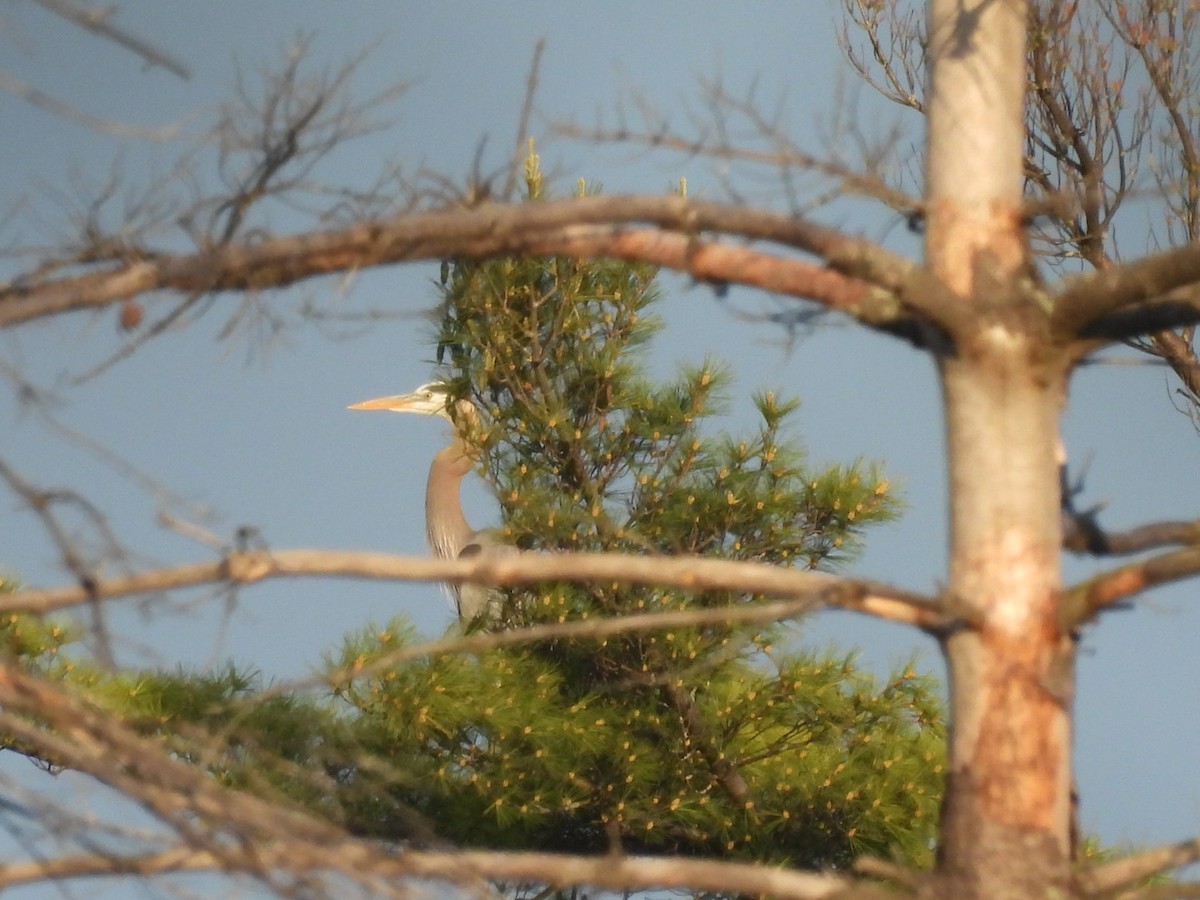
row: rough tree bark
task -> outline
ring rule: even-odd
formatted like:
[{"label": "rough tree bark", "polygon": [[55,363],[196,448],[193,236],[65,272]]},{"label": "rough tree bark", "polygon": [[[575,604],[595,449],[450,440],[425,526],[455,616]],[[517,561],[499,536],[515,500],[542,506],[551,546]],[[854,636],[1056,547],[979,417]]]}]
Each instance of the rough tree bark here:
[{"label": "rough tree bark", "polygon": [[1066,350],[1053,346],[1032,268],[1021,214],[1026,3],[1021,0],[934,0],[930,8],[930,70],[926,264],[974,313],[948,323],[951,345],[938,361],[945,404],[951,504],[951,560],[947,598],[971,624],[943,641],[950,672],[952,715],[949,774],[943,812],[939,893],[956,897],[1034,897],[1068,889],[1070,857],[1070,710],[1073,646],[1058,617],[1061,534],[1057,427],[1069,364]]}]

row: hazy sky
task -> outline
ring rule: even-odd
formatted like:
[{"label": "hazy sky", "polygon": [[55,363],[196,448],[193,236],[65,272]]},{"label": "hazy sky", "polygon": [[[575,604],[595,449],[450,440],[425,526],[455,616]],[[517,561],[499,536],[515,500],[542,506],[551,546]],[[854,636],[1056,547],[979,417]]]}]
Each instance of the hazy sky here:
[{"label": "hazy sky", "polygon": [[[546,167],[568,191],[579,176],[602,183],[606,192],[661,191],[684,176],[692,195],[721,198],[723,169],[702,160],[550,139],[550,122],[636,124],[639,104],[650,103],[682,130],[705,115],[700,83],[718,78],[736,96],[754,95],[800,143],[815,152],[855,153],[836,125],[846,119],[872,137],[900,127],[900,147],[919,146],[920,127],[858,86],[836,48],[837,3],[502,3],[120,2],[120,21],[190,68],[185,83],[67,25],[27,1],[6,4],[0,24],[0,68],[92,114],[147,128],[178,122],[186,135],[199,134],[233,92],[239,62],[250,93],[304,33],[311,34],[311,71],[332,70],[369,48],[352,84],[360,98],[405,81],[409,91],[382,114],[393,125],[347,146],[323,172],[325,180],[368,185],[389,163],[463,178],[478,154],[489,170],[509,158],[534,41],[546,37],[535,128]],[[0,362],[57,393],[57,421],[108,447],[186,502],[175,506],[97,459],[17,403],[12,383],[0,381],[0,453],[32,482],[81,490],[104,511],[138,567],[210,559],[210,549],[156,524],[159,510],[210,515],[205,526],[226,540],[240,524],[252,525],[274,548],[329,547],[424,553],[421,497],[428,461],[446,435],[440,422],[346,412],[347,402],[415,387],[432,373],[429,308],[437,265],[411,265],[263,297],[263,308],[281,310],[290,327],[266,340],[263,320],[226,330],[238,299],[220,297],[199,321],[165,335],[98,377],[71,383],[123,346],[114,311],[68,317],[0,334]],[[653,349],[656,372],[714,354],[737,374],[734,406],[760,387],[776,387],[803,399],[798,428],[815,462],[881,459],[909,505],[900,522],[874,531],[855,573],[935,592],[945,571],[945,497],[939,393],[930,362],[899,342],[830,322],[788,343],[779,327],[738,316],[786,308],[750,292],[734,291],[726,303],[679,278],[664,279],[667,330]],[[1084,632],[1080,662],[1077,759],[1085,828],[1108,842],[1156,843],[1200,833],[1200,774],[1197,770],[1200,612],[1194,584],[1156,594]],[[225,601],[203,591],[153,603],[118,602],[109,617],[124,662],[201,666],[232,658],[276,678],[306,674],[349,631],[403,612],[430,636],[446,627],[451,615],[436,586],[298,582],[262,584]],[[1104,521],[1113,528],[1198,514],[1200,437],[1171,404],[1172,382],[1160,367],[1110,364],[1086,369],[1076,378],[1064,428],[1072,461],[1090,461],[1088,499],[1110,501]],[[0,195],[5,201],[0,242],[21,247],[62,241],[67,215],[117,172],[117,210],[151,179],[167,176],[190,142],[145,143],[107,137],[0,93]],[[823,614],[808,625],[809,642],[862,648],[864,664],[881,673],[916,652],[922,669],[942,674],[936,645],[908,630],[845,614]],[[68,581],[37,521],[6,496],[0,517],[0,563],[34,586]],[[829,222],[914,253],[914,240],[894,218],[855,203],[824,214]],[[404,314],[369,326],[299,325],[294,311],[304,302],[336,311],[384,310]],[[775,188],[767,172],[734,173],[741,190],[763,203]],[[486,493],[476,487],[468,499],[472,521],[485,525],[495,513]],[[212,183],[213,154],[200,151],[196,171]],[[1096,567],[1069,560],[1071,580]]]}]

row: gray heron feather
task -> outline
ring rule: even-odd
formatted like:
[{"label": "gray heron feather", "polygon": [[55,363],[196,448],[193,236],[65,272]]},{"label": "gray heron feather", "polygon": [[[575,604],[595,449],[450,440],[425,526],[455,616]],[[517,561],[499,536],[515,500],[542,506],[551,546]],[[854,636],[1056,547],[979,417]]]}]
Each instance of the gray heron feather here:
[{"label": "gray heron feather", "polygon": [[[461,503],[461,482],[474,465],[473,453],[458,431],[457,427],[467,427],[477,419],[474,407],[468,401],[460,401],[457,410],[459,422],[450,444],[436,453],[429,469],[425,500],[426,538],[433,555],[445,559],[470,558],[485,553],[515,554],[516,549],[500,541],[492,530],[474,530],[465,518]],[[450,400],[444,385],[431,382],[408,394],[383,397],[350,405],[351,409],[384,410],[439,416],[455,424],[448,407]],[[490,622],[499,615],[496,592],[485,585],[469,584],[448,585],[459,618],[468,623],[486,611]]]}]

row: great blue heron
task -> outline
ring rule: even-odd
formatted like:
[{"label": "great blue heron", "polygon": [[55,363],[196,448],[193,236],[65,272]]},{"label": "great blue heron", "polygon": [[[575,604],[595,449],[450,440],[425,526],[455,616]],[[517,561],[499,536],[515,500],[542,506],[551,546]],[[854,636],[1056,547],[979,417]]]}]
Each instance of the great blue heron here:
[{"label": "great blue heron", "polygon": [[[475,408],[469,401],[459,400],[457,407],[457,427],[451,443],[436,453],[429,470],[425,500],[426,536],[431,550],[438,558],[451,559],[469,558],[484,553],[516,553],[515,548],[504,544],[490,530],[474,530],[467,521],[461,507],[460,490],[462,479],[474,465],[473,452],[458,432],[457,428],[470,428],[478,420]],[[383,397],[350,405],[349,409],[384,410],[439,416],[455,424],[449,413],[450,398],[443,383],[429,383],[408,394]],[[491,621],[497,613],[495,593],[485,585],[464,584],[449,586],[461,621],[470,622],[486,610]]]}]

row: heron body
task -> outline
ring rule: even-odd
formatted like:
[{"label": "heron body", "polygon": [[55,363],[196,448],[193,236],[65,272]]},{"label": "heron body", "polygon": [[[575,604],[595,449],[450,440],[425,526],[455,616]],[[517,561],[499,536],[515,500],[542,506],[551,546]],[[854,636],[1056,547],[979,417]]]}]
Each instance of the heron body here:
[{"label": "heron body", "polygon": [[[436,453],[429,469],[425,500],[426,534],[428,545],[435,556],[445,559],[469,558],[484,553],[515,553],[515,548],[501,543],[491,531],[473,529],[466,519],[461,504],[461,481],[474,465],[473,453],[460,435],[456,434],[450,444]],[[350,409],[377,409],[440,416],[455,424],[448,411],[449,398],[443,384],[426,384],[409,394],[385,397],[353,404]],[[498,615],[495,593],[485,585],[463,584],[449,586],[458,615],[463,622],[471,622],[487,610],[489,621]],[[475,408],[465,401],[459,401],[459,418],[465,425],[475,421]]]}]

